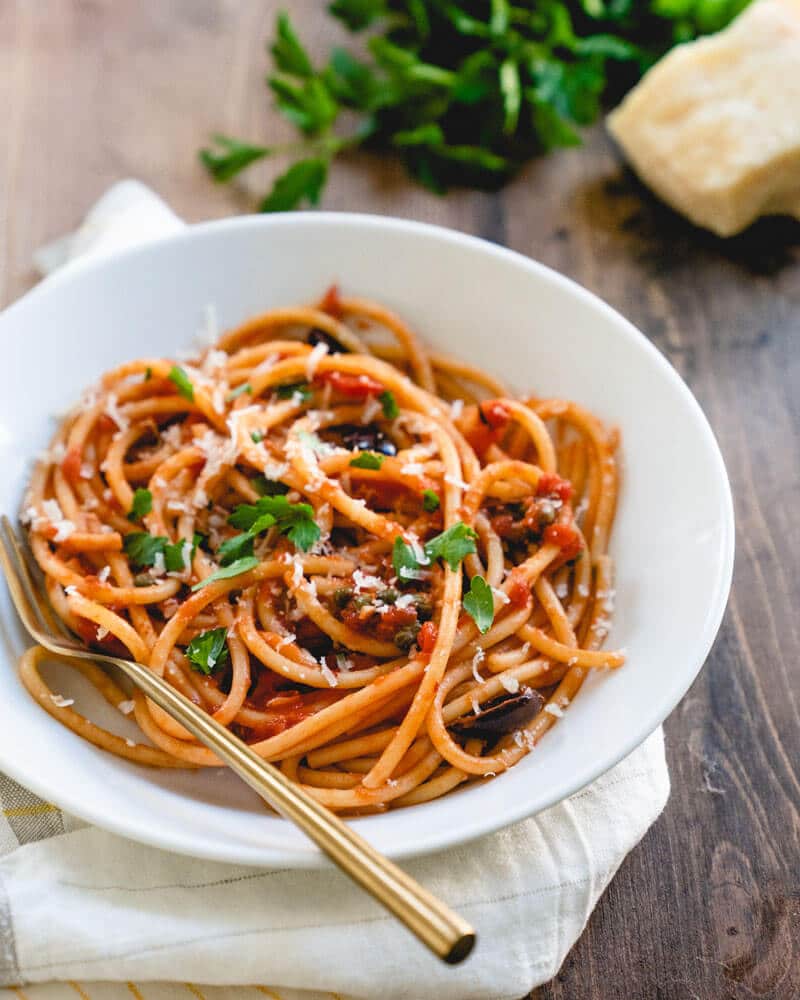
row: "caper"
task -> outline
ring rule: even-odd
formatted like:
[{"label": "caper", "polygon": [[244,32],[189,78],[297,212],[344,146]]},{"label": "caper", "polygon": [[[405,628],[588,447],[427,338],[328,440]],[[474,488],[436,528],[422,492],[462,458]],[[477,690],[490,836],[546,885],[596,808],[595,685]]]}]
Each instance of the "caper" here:
[{"label": "caper", "polygon": [[415,642],[420,629],[420,624],[416,622],[403,627],[394,635],[394,643],[404,651],[408,651]]},{"label": "caper", "polygon": [[433,604],[430,597],[424,594],[417,594],[415,597],[415,605],[418,617],[422,621],[426,621],[431,619],[433,615]]},{"label": "caper", "polygon": [[353,589],[349,587],[339,587],[334,590],[333,599],[335,607],[339,610],[343,610],[345,606],[349,603],[353,595]]}]

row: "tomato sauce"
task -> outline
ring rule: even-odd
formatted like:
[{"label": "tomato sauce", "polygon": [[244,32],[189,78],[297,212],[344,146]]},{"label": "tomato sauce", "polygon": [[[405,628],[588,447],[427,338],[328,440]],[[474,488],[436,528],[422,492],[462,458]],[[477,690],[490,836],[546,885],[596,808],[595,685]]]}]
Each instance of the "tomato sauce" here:
[{"label": "tomato sauce", "polygon": [[315,385],[330,385],[333,390],[350,399],[364,400],[370,396],[378,395],[385,391],[385,385],[365,374],[356,374],[332,370],[319,373],[313,380]]},{"label": "tomato sauce", "polygon": [[562,551],[562,558],[567,561],[576,558],[583,548],[580,534],[573,525],[565,523],[555,523],[546,528],[544,534],[544,540],[546,544],[552,544],[558,546]]}]

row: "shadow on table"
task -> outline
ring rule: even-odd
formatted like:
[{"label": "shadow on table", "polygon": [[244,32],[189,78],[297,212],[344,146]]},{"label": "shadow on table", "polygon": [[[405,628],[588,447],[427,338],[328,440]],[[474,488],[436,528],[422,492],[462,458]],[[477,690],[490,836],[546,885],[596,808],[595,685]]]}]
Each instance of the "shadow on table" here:
[{"label": "shadow on table", "polygon": [[658,267],[661,271],[682,267],[701,257],[723,258],[752,275],[773,276],[800,260],[800,221],[786,216],[773,216],[760,219],[738,236],[721,238],[708,231],[695,226],[658,199],[627,167],[621,167],[612,174],[596,178],[580,189],[576,196],[576,207],[591,225],[624,233],[636,245],[633,250],[642,264]]}]

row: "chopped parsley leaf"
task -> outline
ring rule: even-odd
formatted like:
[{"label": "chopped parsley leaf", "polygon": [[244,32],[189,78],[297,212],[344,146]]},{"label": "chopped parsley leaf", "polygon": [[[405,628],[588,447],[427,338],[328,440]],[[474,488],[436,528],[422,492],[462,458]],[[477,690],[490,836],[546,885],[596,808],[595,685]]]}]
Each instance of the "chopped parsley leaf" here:
[{"label": "chopped parsley leaf", "polygon": [[241,384],[227,394],[226,398],[226,402],[232,402],[237,398],[244,393],[252,393],[252,388],[249,382],[246,382]]},{"label": "chopped parsley leaf", "polygon": [[349,466],[363,469],[374,470],[380,470],[382,464],[385,456],[380,454],[368,451],[363,451],[349,462]]},{"label": "chopped parsley leaf", "polygon": [[436,492],[430,489],[425,489],[422,494],[423,498],[423,507],[426,512],[433,512],[440,508],[440,499]]},{"label": "chopped parsley leaf", "polygon": [[207,675],[211,674],[214,669],[227,661],[229,656],[227,645],[227,628],[219,627],[197,635],[188,645],[185,652],[193,670]]},{"label": "chopped parsley leaf", "polygon": [[152,494],[148,489],[142,488],[137,488],[134,493],[131,509],[128,514],[128,520],[133,521],[139,520],[152,511]]},{"label": "chopped parsley leaf", "polygon": [[475,540],[477,536],[474,530],[463,523],[459,521],[442,533],[425,543],[425,552],[428,558],[432,562],[440,558],[444,560],[453,571],[457,570],[462,560],[466,555],[476,552]]},{"label": "chopped parsley leaf", "polygon": [[181,366],[174,365],[171,370],[168,377],[173,382],[181,396],[192,402],[194,401],[194,388],[185,370]]},{"label": "chopped parsley leaf", "polygon": [[133,532],[126,535],[123,541],[123,548],[131,564],[135,568],[151,567],[155,564],[156,556],[163,553],[168,542],[168,538],[161,536],[153,536],[146,532]]},{"label": "chopped parsley leaf", "polygon": [[223,579],[227,579],[247,572],[255,568],[259,565],[259,560],[254,556],[247,556],[217,570],[201,581],[192,587],[192,591],[196,591],[213,582]]},{"label": "chopped parsley leaf", "polygon": [[306,402],[312,398],[312,391],[308,383],[305,381],[277,386],[275,390],[278,398],[284,400],[293,399],[297,393],[300,397],[302,402]]},{"label": "chopped parsley leaf", "polygon": [[494,599],[491,588],[481,576],[477,575],[472,578],[470,589],[463,597],[463,606],[466,612],[472,617],[481,633],[485,634],[492,625],[494,618]]},{"label": "chopped parsley leaf", "polygon": [[378,399],[382,405],[384,417],[391,420],[399,416],[399,409],[394,395],[390,390],[386,390],[378,395]]}]

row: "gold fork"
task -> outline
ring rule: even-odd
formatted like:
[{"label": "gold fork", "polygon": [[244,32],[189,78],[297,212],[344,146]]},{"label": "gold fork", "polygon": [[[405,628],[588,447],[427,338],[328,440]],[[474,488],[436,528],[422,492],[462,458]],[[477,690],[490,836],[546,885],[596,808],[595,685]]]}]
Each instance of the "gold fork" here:
[{"label": "gold fork", "polygon": [[333,862],[394,915],[433,952],[447,963],[456,964],[467,957],[476,943],[473,927],[381,854],[343,822],[206,713],[143,664],[91,651],[72,637],[52,611],[32,573],[23,548],[8,518],[3,514],[0,536],[0,561],[14,605],[25,628],[38,644],[53,653],[117,666],[141,691],[209,748],[281,815],[295,823]]}]

